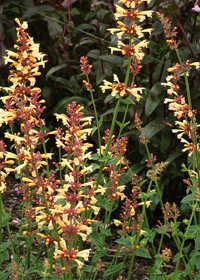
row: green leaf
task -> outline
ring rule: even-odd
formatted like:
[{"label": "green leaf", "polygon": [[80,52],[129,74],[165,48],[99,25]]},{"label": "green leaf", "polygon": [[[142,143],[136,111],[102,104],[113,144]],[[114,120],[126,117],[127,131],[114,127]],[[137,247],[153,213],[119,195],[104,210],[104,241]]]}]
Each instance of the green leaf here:
[{"label": "green leaf", "polygon": [[3,250],[5,251],[1,252],[0,257],[0,261],[3,262],[7,260],[9,260],[9,255],[7,251],[8,250]]},{"label": "green leaf", "polygon": [[124,58],[120,57],[116,55],[102,55],[98,57],[101,59],[107,61],[116,65],[119,67],[123,65]]},{"label": "green leaf", "polygon": [[[56,10],[55,9],[55,8],[49,5],[41,5],[35,6],[31,5],[31,7],[26,9],[26,11],[24,13],[22,18],[21,19],[23,20],[27,18],[30,18],[34,13],[39,14],[43,14],[43,12],[52,11]],[[45,20],[46,22],[46,19]]]},{"label": "green leaf", "polygon": [[124,60],[123,65],[123,67],[126,67],[128,64],[129,66],[130,60]]},{"label": "green leaf", "polygon": [[44,87],[42,90],[42,96],[46,99],[48,99],[51,91],[51,88],[49,87]]},{"label": "green leaf", "polygon": [[54,112],[59,112],[57,111],[61,110],[63,111],[64,107],[65,109],[67,105],[74,101],[75,101],[79,104],[82,104],[87,105],[88,101],[88,99],[81,97],[77,96],[73,97],[75,96],[71,97],[66,97],[59,101],[57,105],[54,108]]},{"label": "green leaf", "polygon": [[[76,29],[74,29],[73,34],[75,37],[77,35],[80,30],[94,30],[95,32],[96,28],[94,25],[86,23],[81,23],[83,24],[78,25]],[[88,58],[88,55],[87,56]]]},{"label": "green leaf", "polygon": [[200,226],[196,225],[191,225],[188,230],[187,237],[188,238],[192,238],[190,239],[196,238],[199,234],[200,230]]},{"label": "green leaf", "polygon": [[49,77],[55,72],[60,70],[61,69],[65,68],[67,65],[66,63],[59,65],[52,68],[47,72],[46,76],[46,80],[48,80]]},{"label": "green leaf", "polygon": [[[176,262],[178,260],[179,254],[178,252],[174,257],[173,260],[173,262]],[[183,257],[183,254],[181,254],[181,257]]]},{"label": "green leaf", "polygon": [[195,250],[200,250],[200,237],[199,235],[195,241]]},{"label": "green leaf", "polygon": [[170,163],[170,162],[175,161],[173,160],[183,155],[183,153],[174,153],[172,154],[168,157],[166,161]]},{"label": "green leaf", "polygon": [[170,128],[167,127],[161,131],[161,151],[162,153],[166,151],[166,150],[169,146],[171,142],[172,137],[172,133]]},{"label": "green leaf", "polygon": [[115,241],[115,242],[124,246],[128,248],[131,246],[131,243],[129,239],[125,238],[120,238]]},{"label": "green leaf", "polygon": [[163,119],[159,118],[156,118],[156,119],[152,121],[144,127],[143,133],[145,138],[148,140],[149,140],[158,132],[166,126],[163,122]]},{"label": "green leaf", "polygon": [[2,227],[5,227],[8,222],[9,221],[11,216],[11,211],[10,213],[5,215],[6,216],[2,218]]},{"label": "green leaf", "polygon": [[6,250],[6,248],[10,246],[10,241],[9,241],[4,244],[0,245],[0,252],[4,252],[2,251]]},{"label": "green leaf", "polygon": [[11,272],[10,271],[6,272],[2,271],[1,273],[0,271],[0,278],[1,280],[5,280],[9,279],[9,276]]},{"label": "green leaf", "polygon": [[120,264],[113,266],[115,265],[111,266],[112,267],[105,271],[105,273],[103,275],[103,277],[105,277],[117,272],[122,268],[123,264],[124,263],[120,263]]},{"label": "green leaf", "polygon": [[69,87],[71,86],[71,82],[67,79],[60,77],[53,77],[53,78],[55,81],[60,83]]},{"label": "green leaf", "polygon": [[59,23],[54,20],[48,18],[47,20],[47,24],[50,37],[54,38],[54,37],[58,36],[62,36],[63,32],[63,28],[62,27]]},{"label": "green leaf", "polygon": [[84,265],[82,269],[81,270],[81,271],[90,272],[91,270],[94,271],[97,269],[92,267],[94,266],[90,265]]},{"label": "green leaf", "polygon": [[136,256],[147,258],[151,259],[151,257],[148,249],[144,248],[140,248],[136,250],[135,253]]},{"label": "green leaf", "polygon": [[79,43],[75,45],[74,49],[76,49],[76,48],[81,46],[85,44],[91,44],[98,43],[98,40],[94,38],[90,37],[84,37],[86,38],[82,38]]},{"label": "green leaf", "polygon": [[190,194],[186,196],[181,200],[181,203],[189,203],[194,200],[194,194]]},{"label": "green leaf", "polygon": [[[116,108],[112,108],[108,110],[103,114],[100,116],[103,117],[109,114],[114,113],[115,109]],[[125,108],[121,107],[123,108],[119,108],[118,112],[124,112],[125,110]]]},{"label": "green leaf", "polygon": [[100,53],[99,49],[94,49],[92,50],[87,53],[87,57],[90,57],[95,59],[96,61],[100,55]]},{"label": "green leaf", "polygon": [[104,248],[106,249],[101,250],[99,254],[93,256],[91,263],[96,263],[94,262],[98,261],[99,258],[101,258],[106,255],[109,248]]},{"label": "green leaf", "polygon": [[[199,271],[200,269],[200,255],[196,256],[196,267]],[[200,276],[200,275],[199,274],[199,276]],[[199,279],[200,279],[200,278],[199,277]]]},{"label": "green leaf", "polygon": [[101,127],[103,123],[103,117],[101,117],[99,123],[98,122],[99,126],[100,127]]},{"label": "green leaf", "polygon": [[104,235],[108,236],[112,236],[112,234],[110,230],[111,229],[108,229],[104,227],[100,227],[100,232]]},{"label": "green leaf", "polygon": [[152,88],[150,91],[149,97],[147,99],[145,106],[145,112],[146,116],[150,116],[150,115],[164,98],[164,94],[161,93],[165,90],[167,89],[163,86],[159,84],[161,83],[156,83]]},{"label": "green leaf", "polygon": [[96,246],[100,248],[101,248],[103,244],[102,245],[102,240],[99,234],[95,229],[89,236],[89,237],[94,244]]},{"label": "green leaf", "polygon": [[92,154],[92,159],[94,160],[98,160],[99,158],[99,154]]}]

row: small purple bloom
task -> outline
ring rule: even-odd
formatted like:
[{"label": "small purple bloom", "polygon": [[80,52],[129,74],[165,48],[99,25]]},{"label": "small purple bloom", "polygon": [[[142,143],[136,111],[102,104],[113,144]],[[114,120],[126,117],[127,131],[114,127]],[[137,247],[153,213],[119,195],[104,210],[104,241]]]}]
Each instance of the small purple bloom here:
[{"label": "small purple bloom", "polygon": [[17,218],[14,220],[11,221],[15,223],[18,224],[20,220],[18,219],[20,218]]},{"label": "small purple bloom", "polygon": [[198,5],[198,0],[196,0],[196,1],[193,8],[191,9],[196,12],[200,12],[200,7]]},{"label": "small purple bloom", "polygon": [[19,187],[16,187],[15,190],[18,194],[19,192]]}]

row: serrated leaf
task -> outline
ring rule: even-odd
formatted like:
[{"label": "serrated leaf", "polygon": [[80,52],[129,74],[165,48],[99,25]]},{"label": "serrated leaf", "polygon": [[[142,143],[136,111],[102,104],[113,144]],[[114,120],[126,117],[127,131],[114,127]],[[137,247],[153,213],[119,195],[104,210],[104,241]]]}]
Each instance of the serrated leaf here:
[{"label": "serrated leaf", "polygon": [[128,248],[131,246],[131,243],[129,239],[125,238],[120,238],[115,241],[115,242],[124,246]]},{"label": "serrated leaf", "polygon": [[82,269],[81,270],[81,271],[90,272],[91,270],[94,271],[97,269],[95,268],[91,265],[84,265]]},{"label": "serrated leaf", "polygon": [[5,227],[9,220],[10,220],[11,214],[11,213],[7,214],[6,213],[5,217],[2,218],[2,227]]},{"label": "serrated leaf", "polygon": [[5,280],[9,279],[9,276],[11,272],[10,271],[6,272],[2,271],[4,272],[0,272],[0,278],[1,280]]},{"label": "serrated leaf", "polygon": [[65,68],[63,67],[67,67],[67,64],[65,63],[60,65],[59,65],[52,68],[47,72],[46,76],[46,80],[48,80],[48,79],[54,72],[59,71],[59,70]]},{"label": "serrated leaf", "polygon": [[196,267],[199,271],[200,269],[200,255],[196,256]]},{"label": "serrated leaf", "polygon": [[136,250],[135,253],[136,256],[142,257],[146,258],[151,259],[151,257],[148,249],[144,248],[140,248]]},{"label": "serrated leaf", "polygon": [[103,244],[102,245],[102,240],[99,234],[95,229],[89,236],[89,237],[94,244],[96,246],[100,248],[101,248]]},{"label": "serrated leaf", "polygon": [[[180,253],[178,253],[174,256],[173,261],[174,262],[176,262],[178,259]],[[181,254],[181,257],[183,257],[183,254]]]},{"label": "serrated leaf", "polygon": [[195,250],[200,250],[200,237],[199,235],[195,241]]},{"label": "serrated leaf", "polygon": [[113,265],[112,267],[105,271],[105,274],[104,272],[103,277],[105,277],[117,272],[122,268],[123,264],[124,263],[121,263],[115,266]]},{"label": "serrated leaf", "polygon": [[196,225],[191,225],[188,230],[187,237],[192,238],[190,239],[195,238],[199,235],[200,227],[200,226]]},{"label": "serrated leaf", "polygon": [[9,255],[7,251],[8,250],[3,250],[5,251],[1,252],[0,257],[0,262],[5,262],[3,261],[9,260]]},{"label": "serrated leaf", "polygon": [[181,203],[189,203],[194,200],[194,194],[190,194],[186,196],[181,200]]},{"label": "serrated leaf", "polygon": [[108,229],[104,227],[100,227],[100,232],[104,235],[108,236],[112,236],[112,234],[110,230],[111,229]]},{"label": "serrated leaf", "polygon": [[109,248],[104,248],[106,249],[101,250],[99,254],[93,256],[91,263],[97,262],[96,261],[100,258],[101,258],[106,255]]},{"label": "serrated leaf", "polygon": [[10,241],[9,241],[4,244],[0,245],[0,252],[4,252],[2,251],[6,250],[6,248],[10,246]]},{"label": "serrated leaf", "polygon": [[98,160],[99,158],[99,154],[92,154],[92,156],[91,156],[93,160]]},{"label": "serrated leaf", "polygon": [[164,121],[160,118],[156,118],[156,119],[152,121],[144,127],[143,134],[146,139],[149,140],[158,132],[166,126],[163,122]]}]

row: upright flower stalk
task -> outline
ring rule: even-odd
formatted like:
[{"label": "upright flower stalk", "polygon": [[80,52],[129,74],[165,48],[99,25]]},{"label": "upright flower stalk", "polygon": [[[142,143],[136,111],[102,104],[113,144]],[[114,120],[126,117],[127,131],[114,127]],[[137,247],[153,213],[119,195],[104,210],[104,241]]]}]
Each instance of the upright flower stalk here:
[{"label": "upright flower stalk", "polygon": [[[63,133],[61,127],[50,133],[55,135],[56,146],[62,149],[67,154],[67,158],[61,156],[60,162],[55,165],[59,167],[61,179],[57,180],[54,173],[49,174],[49,168],[47,167],[47,172],[41,173],[41,168],[45,168],[48,164],[48,159],[52,159],[52,153],[47,153],[45,145],[44,148],[44,154],[37,150],[37,146],[40,140],[44,145],[45,138],[50,134],[42,130],[46,122],[40,117],[45,108],[43,99],[39,101],[41,89],[34,87],[36,81],[35,77],[41,74],[38,70],[40,65],[45,66],[44,55],[39,52],[39,45],[35,44],[33,40],[25,30],[29,27],[25,21],[22,25],[18,19],[15,19],[19,26],[17,29],[18,44],[14,46],[17,52],[7,51],[7,55],[5,58],[5,63],[11,63],[11,67],[14,67],[9,77],[9,81],[12,82],[12,86],[8,88],[3,88],[10,94],[1,98],[5,105],[5,110],[1,110],[1,126],[4,122],[12,126],[16,119],[20,125],[21,134],[16,134],[6,133],[5,136],[15,142],[16,154],[5,151],[5,145],[1,140],[0,145],[0,155],[1,159],[0,168],[1,192],[3,192],[5,185],[4,181],[6,174],[12,171],[17,173],[21,176],[22,186],[19,190],[23,195],[23,203],[26,205],[25,210],[25,216],[28,222],[27,230],[22,231],[24,236],[27,240],[27,257],[23,272],[30,267],[30,250],[35,237],[44,239],[53,252],[50,262],[51,272],[53,268],[53,256],[55,261],[60,258],[62,266],[60,270],[54,265],[55,273],[64,274],[64,279],[66,280],[75,265],[80,269],[84,264],[79,258],[88,260],[90,249],[83,250],[77,245],[81,238],[84,242],[87,237],[92,231],[91,225],[93,221],[89,218],[85,218],[87,215],[83,213],[91,209],[90,213],[94,212],[97,216],[99,209],[96,205],[95,193],[104,193],[105,191],[95,186],[95,182],[91,179],[86,182],[83,182],[84,173],[92,171],[92,166],[87,166],[86,161],[91,159],[91,152],[87,151],[93,146],[85,141],[92,129],[87,127],[91,122],[92,117],[84,117],[82,111],[84,108],[74,102],[67,109],[67,115],[63,114],[56,114],[57,121],[62,121],[62,126],[66,128]],[[38,198],[38,207],[32,207],[32,196],[33,192]],[[13,164],[16,159],[18,166],[14,168],[6,167],[5,164]],[[33,222],[37,224],[39,230],[33,230],[32,225]],[[47,228],[44,235],[44,226]],[[3,166],[6,173],[1,170]],[[38,132],[37,126],[41,129]]]},{"label": "upright flower stalk", "polygon": [[[132,82],[130,86],[128,85],[130,72],[133,76],[132,80],[134,83],[134,78],[141,68],[140,63],[144,56],[144,51],[143,53],[142,48],[147,48],[148,44],[147,40],[143,40],[138,43],[138,39],[142,38],[145,33],[151,33],[153,29],[142,29],[142,27],[137,25],[136,21],[144,22],[146,16],[151,17],[153,12],[154,11],[139,11],[138,8],[144,1],[126,1],[120,0],[116,5],[116,13],[114,13],[115,20],[117,21],[117,28],[112,28],[108,29],[112,35],[116,35],[118,38],[118,42],[117,47],[110,47],[111,53],[115,52],[119,52],[123,55],[128,59],[126,74],[124,83],[119,81],[119,79],[116,74],[113,75],[114,81],[110,82],[106,80],[102,80],[104,84],[101,87],[103,94],[107,90],[111,90],[111,95],[118,99],[114,113],[111,125],[110,134],[108,139],[106,148],[104,154],[105,158],[107,158],[110,144],[113,135],[118,113],[120,106],[122,98],[129,96],[133,96],[136,101],[139,101],[142,97],[141,95],[144,88],[138,87]],[[98,178],[96,183],[98,184],[100,180],[104,166],[106,165],[107,159],[101,164]],[[129,44],[123,43],[123,40],[129,39]],[[123,127],[125,120],[125,116],[122,125]],[[121,7],[121,2],[125,8]],[[125,23],[121,20],[124,19]],[[147,1],[148,3],[151,1]],[[128,110],[127,108],[126,114]],[[121,129],[120,132],[121,135]]]},{"label": "upright flower stalk", "polygon": [[[177,42],[176,39],[177,32],[175,27],[171,31],[171,23],[168,18],[165,18],[163,14],[156,13],[163,25],[165,30],[164,32],[167,39],[166,41],[168,44],[170,49],[176,51],[178,58],[180,63],[178,63],[172,67],[168,68],[168,72],[171,74],[167,78],[167,83],[163,83],[164,86],[168,86],[169,88],[167,91],[169,95],[174,96],[174,99],[165,98],[165,103],[169,103],[169,110],[172,110],[174,112],[174,116],[179,120],[175,122],[179,129],[173,129],[172,132],[177,133],[177,137],[184,143],[184,148],[182,152],[189,151],[189,156],[193,155],[197,164],[192,167],[197,170],[199,176],[199,170],[200,170],[199,163],[199,144],[197,134],[197,127],[199,126],[196,122],[196,117],[197,111],[192,109],[191,97],[188,79],[190,69],[193,65],[197,70],[200,66],[200,62],[195,62],[191,63],[187,60],[184,64],[181,60],[178,50],[178,45],[182,42]],[[187,104],[184,96],[180,92],[180,87],[178,83],[182,76],[184,76],[186,85],[186,89],[187,97],[188,104]],[[188,136],[191,142],[189,142],[182,136]],[[200,176],[198,178],[200,184]],[[180,120],[185,119],[181,122]]]}]

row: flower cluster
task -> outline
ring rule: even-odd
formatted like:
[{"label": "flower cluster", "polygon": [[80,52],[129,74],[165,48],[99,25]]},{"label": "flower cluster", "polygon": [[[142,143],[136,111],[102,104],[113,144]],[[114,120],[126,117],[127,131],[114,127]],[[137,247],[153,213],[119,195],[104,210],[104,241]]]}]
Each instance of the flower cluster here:
[{"label": "flower cluster", "polygon": [[[188,59],[185,63],[180,62],[173,66],[167,69],[170,74],[166,79],[167,82],[162,84],[163,85],[169,87],[167,91],[168,94],[174,98],[166,98],[164,102],[169,104],[169,110],[174,111],[174,115],[178,120],[174,123],[179,126],[177,129],[173,129],[172,132],[177,133],[177,138],[181,140],[184,144],[183,152],[189,151],[189,156],[196,153],[200,151],[200,145],[195,139],[195,134],[197,129],[199,125],[196,124],[195,119],[198,110],[193,110],[190,99],[189,84],[187,88],[188,101],[188,105],[185,97],[181,92],[180,85],[179,87],[179,82],[182,76],[184,76],[186,81],[188,80],[189,72],[192,66],[195,66],[197,70],[200,66],[200,62],[196,62],[190,63]],[[171,49],[177,49],[179,43],[177,43],[175,39],[177,34],[175,27],[171,32],[171,23],[168,18],[165,18],[163,14],[158,14],[159,19],[160,19],[164,26],[166,38],[172,37],[171,41],[167,40]],[[182,137],[185,136],[190,139],[190,143],[189,141]],[[178,51],[176,50],[176,51],[178,55]],[[179,121],[182,119],[184,121]]]},{"label": "flower cluster", "polygon": [[169,47],[171,50],[179,48],[178,47],[180,43],[181,45],[181,41],[176,42],[177,31],[177,27],[174,27],[171,31],[171,20],[170,22],[169,18],[165,17],[164,14],[157,12],[157,15],[162,24],[163,24],[164,28],[164,33],[167,40],[165,41],[167,42]]},{"label": "flower cluster", "polygon": [[0,140],[0,192],[3,193],[3,192],[6,188],[6,184],[5,179],[7,175],[7,174],[4,169],[6,168],[7,164],[14,164],[14,161],[12,160],[7,160],[5,159],[6,153],[6,146],[4,142],[2,141],[4,140]]},{"label": "flower cluster", "polygon": [[[143,59],[144,55],[142,48],[147,48],[148,44],[147,40],[143,40],[138,43],[138,39],[143,37],[145,33],[152,33],[152,28],[144,29],[136,24],[136,21],[143,22],[146,16],[151,18],[153,11],[139,11],[137,7],[145,1],[141,1],[119,1],[116,7],[116,13],[113,14],[117,22],[117,28],[112,28],[108,29],[112,35],[116,35],[120,41],[118,41],[117,47],[110,47],[111,53],[116,52],[121,52],[121,54],[126,56],[131,61],[132,59],[131,72],[134,78],[136,74],[138,74],[141,68],[140,61]],[[121,83],[116,75],[114,73],[114,82],[110,82],[106,80],[103,80],[104,84],[100,87],[104,93],[108,89],[112,89],[111,95],[114,96],[118,95],[122,97],[128,95],[133,95],[138,102],[141,98],[141,95],[144,88],[138,87],[134,84],[130,84],[132,85],[128,87],[127,83]],[[129,44],[122,42],[128,38],[129,40]],[[125,9],[120,5],[118,4],[122,3],[125,5]],[[134,38],[137,38],[136,43]],[[124,21],[121,19],[124,18]]]},{"label": "flower cluster", "polygon": [[91,90],[92,89],[92,85],[89,82],[89,77],[88,77],[91,71],[92,67],[93,66],[88,64],[88,60],[87,57],[83,57],[85,56],[81,57],[80,62],[81,70],[82,74],[86,76],[87,80],[88,81],[84,80],[83,81],[83,82],[88,90]]},{"label": "flower cluster", "polygon": [[[0,140],[0,190],[2,193],[5,188],[5,175],[12,171],[21,175],[22,186],[18,189],[23,195],[23,202],[26,206],[24,214],[28,222],[28,230],[24,230],[23,235],[35,243],[36,236],[45,240],[46,246],[54,247],[54,260],[61,258],[62,269],[57,273],[70,272],[75,263],[77,264],[79,269],[83,266],[83,262],[79,258],[88,260],[90,249],[82,250],[81,246],[77,246],[79,239],[85,240],[92,231],[91,225],[94,221],[90,219],[92,213],[98,214],[99,209],[96,205],[96,201],[95,194],[105,194],[105,189],[100,186],[96,186],[95,182],[93,178],[89,178],[85,181],[85,174],[92,171],[92,166],[87,164],[86,161],[91,159],[91,152],[87,151],[93,146],[85,141],[90,134],[92,129],[87,127],[91,123],[92,117],[84,117],[83,112],[84,108],[74,102],[67,107],[67,114],[55,114],[57,120],[62,122],[60,127],[49,133],[44,130],[45,121],[41,119],[41,115],[45,108],[43,105],[44,100],[39,101],[41,89],[35,87],[35,77],[41,74],[38,70],[40,65],[45,66],[44,55],[39,52],[39,45],[35,44],[33,40],[25,30],[29,27],[25,21],[22,25],[17,18],[16,21],[19,25],[17,29],[18,45],[15,45],[16,53],[8,51],[5,59],[6,63],[12,63],[10,66],[15,68],[9,77],[9,81],[13,83],[11,87],[3,89],[9,92],[9,96],[1,98],[5,105],[5,110],[0,109],[1,125],[5,122],[11,126],[16,119],[20,125],[21,134],[5,133],[5,137],[15,142],[16,153],[7,152],[5,144]],[[49,162],[52,158],[53,153],[47,153],[45,146],[46,136],[55,135],[56,146],[60,149],[60,162],[55,164],[61,178],[54,172],[49,172]],[[87,60],[82,59],[82,69],[84,73],[90,71],[90,67],[86,68]],[[32,205],[32,196],[33,194],[38,196],[38,206]],[[38,143],[42,143],[44,148],[44,153],[37,150]],[[16,161],[18,164],[16,168],[6,167],[6,164],[12,164]],[[36,230],[31,227],[32,222],[36,222],[38,229]],[[91,214],[86,216],[86,211]],[[47,230],[43,231],[45,226]]]}]

